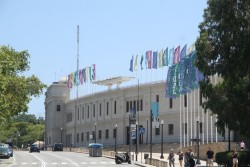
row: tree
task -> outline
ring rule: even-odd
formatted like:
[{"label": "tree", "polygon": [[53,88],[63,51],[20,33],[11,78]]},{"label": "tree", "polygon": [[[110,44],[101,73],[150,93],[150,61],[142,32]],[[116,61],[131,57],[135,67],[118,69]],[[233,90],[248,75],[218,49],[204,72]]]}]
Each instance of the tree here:
[{"label": "tree", "polygon": [[26,77],[22,74],[28,70],[29,70],[29,63],[28,59],[30,56],[27,51],[19,51],[21,52],[16,51],[12,48],[5,46],[0,46],[0,121],[5,122],[12,117],[20,113],[28,111],[28,104],[31,100],[31,96],[37,97],[41,94],[46,85],[41,82],[37,77],[33,75],[29,77]]},{"label": "tree", "polygon": [[[238,131],[242,136],[250,137],[250,67],[250,0],[230,0],[226,1],[212,0],[208,0],[208,7],[204,10],[203,21],[199,24],[200,34],[196,42],[197,57],[196,64],[199,70],[203,72],[205,79],[200,83],[201,91],[204,97],[208,99],[204,104],[205,109],[209,109],[218,116],[218,120],[217,125],[223,133],[226,125],[230,130]],[[210,76],[217,75],[223,79],[216,85],[212,85],[210,82]]]}]

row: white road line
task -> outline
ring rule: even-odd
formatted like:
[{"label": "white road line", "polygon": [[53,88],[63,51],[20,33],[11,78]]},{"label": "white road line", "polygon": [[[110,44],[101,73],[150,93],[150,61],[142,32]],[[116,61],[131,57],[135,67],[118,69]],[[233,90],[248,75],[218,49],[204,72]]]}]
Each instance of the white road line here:
[{"label": "white road line", "polygon": [[79,165],[75,162],[69,159],[62,156],[59,156],[55,154],[52,155],[55,156],[56,156],[62,159],[64,159],[70,162],[71,164],[79,167]]},{"label": "white road line", "polygon": [[46,163],[47,164],[45,161],[34,154],[28,153],[38,159],[41,163],[42,164],[41,167],[46,167]]}]

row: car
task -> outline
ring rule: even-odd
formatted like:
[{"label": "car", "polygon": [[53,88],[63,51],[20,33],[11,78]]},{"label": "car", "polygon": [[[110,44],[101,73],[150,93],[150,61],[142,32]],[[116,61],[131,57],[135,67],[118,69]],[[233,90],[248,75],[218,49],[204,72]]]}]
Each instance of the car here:
[{"label": "car", "polygon": [[8,144],[2,143],[0,143],[0,147],[4,147],[8,148],[8,152],[11,158],[12,156],[13,158],[13,151],[12,147]]},{"label": "car", "polygon": [[29,152],[31,153],[32,152],[36,152],[40,153],[40,150],[36,144],[32,144],[30,147]]},{"label": "car", "polygon": [[1,145],[0,150],[0,158],[4,158],[9,159],[11,157],[10,154],[9,148],[5,146],[3,148]]},{"label": "car", "polygon": [[52,151],[63,151],[63,144],[61,143],[55,143],[52,148]]}]

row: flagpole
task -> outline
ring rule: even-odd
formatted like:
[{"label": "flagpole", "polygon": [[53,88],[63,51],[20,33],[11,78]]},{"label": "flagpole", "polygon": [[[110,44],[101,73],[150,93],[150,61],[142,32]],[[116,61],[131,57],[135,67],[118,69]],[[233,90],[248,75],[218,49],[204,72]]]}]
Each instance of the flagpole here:
[{"label": "flagpole", "polygon": [[180,148],[182,148],[182,125],[181,112],[181,106],[182,102],[181,99],[182,95],[180,93]]}]

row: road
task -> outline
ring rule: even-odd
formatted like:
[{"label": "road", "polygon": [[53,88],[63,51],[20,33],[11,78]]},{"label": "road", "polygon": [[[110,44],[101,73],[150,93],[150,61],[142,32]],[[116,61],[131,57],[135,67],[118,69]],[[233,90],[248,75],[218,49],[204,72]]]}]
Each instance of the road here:
[{"label": "road", "polygon": [[[115,164],[115,160],[110,158],[102,157],[91,157],[87,154],[86,153],[66,152],[58,152],[46,151],[42,151],[39,153],[33,152],[35,153],[30,153],[27,151],[14,151],[14,156],[8,159],[0,159],[0,167],[113,167],[120,166],[122,165],[120,164]],[[122,164],[123,165],[127,164],[126,165],[126,167],[131,167],[136,165],[132,163],[131,165],[130,165],[126,163]]]}]

